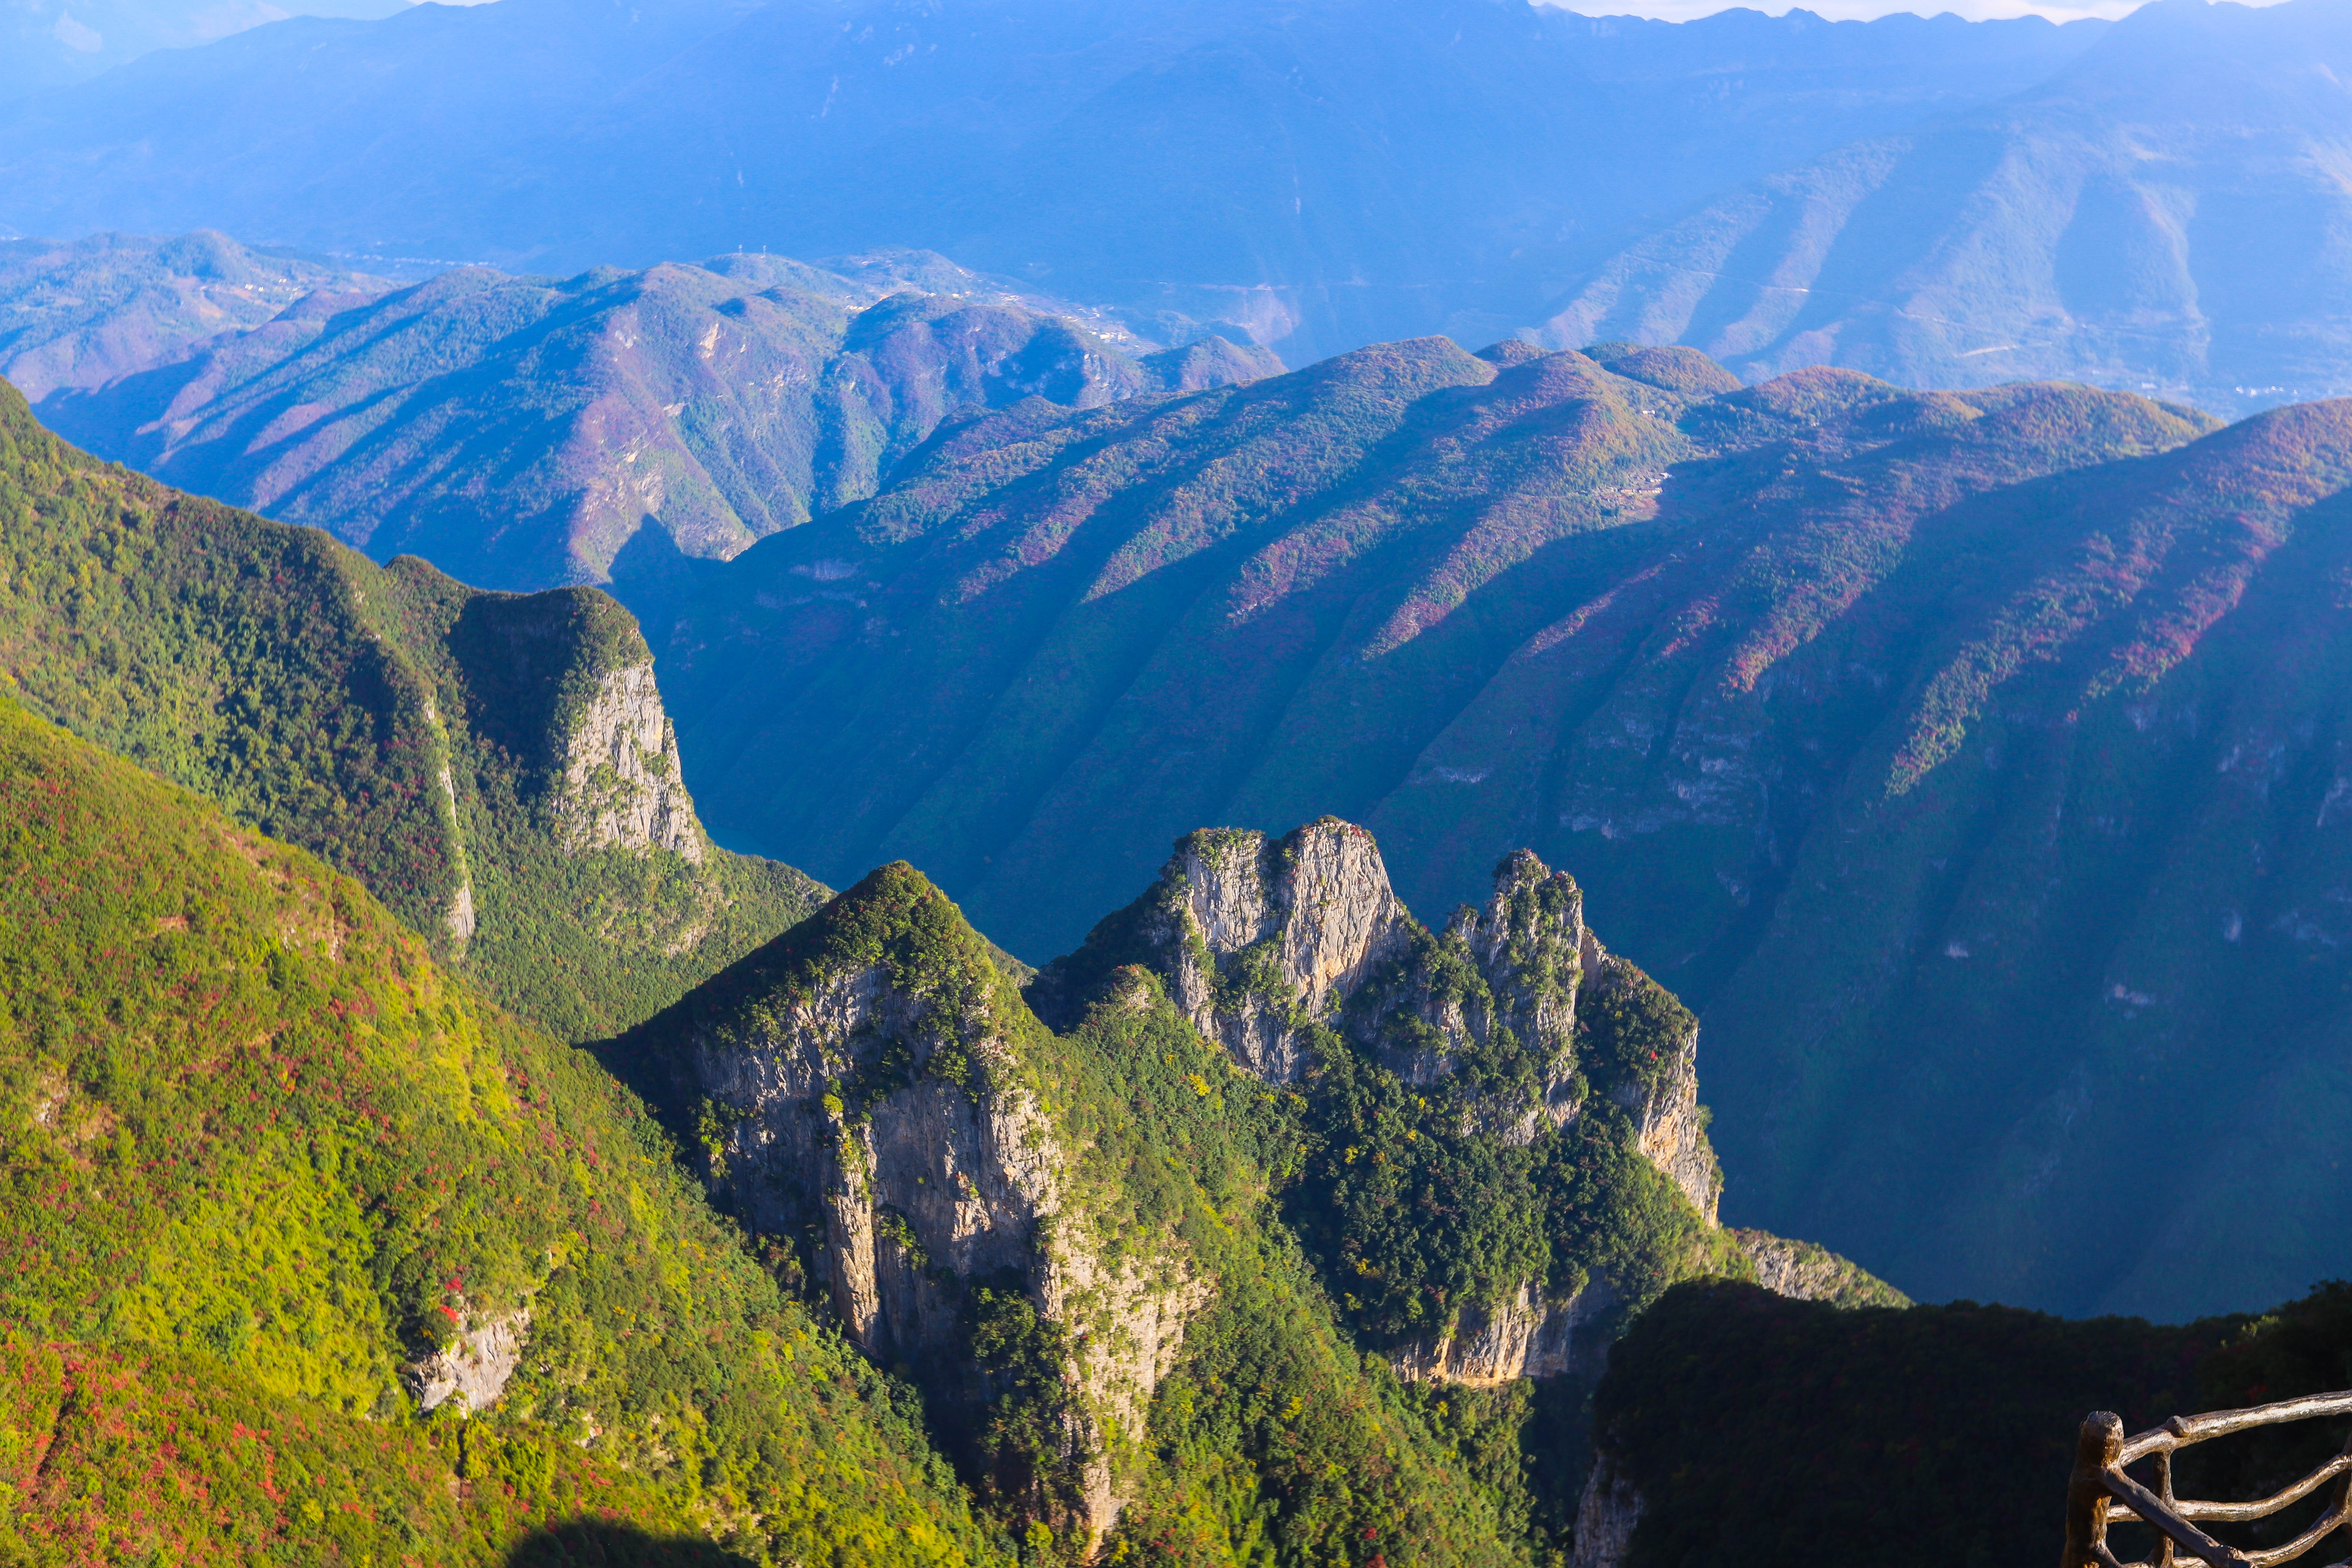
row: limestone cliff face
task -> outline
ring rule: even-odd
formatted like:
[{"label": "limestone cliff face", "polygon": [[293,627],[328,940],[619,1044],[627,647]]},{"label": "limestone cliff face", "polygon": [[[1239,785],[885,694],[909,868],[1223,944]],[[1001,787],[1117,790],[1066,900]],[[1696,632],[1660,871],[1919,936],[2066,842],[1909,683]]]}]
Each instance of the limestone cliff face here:
[{"label": "limestone cliff face", "polygon": [[1019,1044],[1035,1028],[1013,988],[998,980],[969,927],[933,945],[930,973],[900,952],[844,957],[838,950],[881,918],[953,916],[953,908],[909,868],[887,868],[688,1002],[683,1074],[699,1100],[703,1150],[714,1187],[753,1228],[785,1237],[816,1231],[814,1267],[848,1335],[879,1364],[906,1364],[947,1405],[982,1398],[969,1339],[975,1289],[1019,1292],[1065,1334],[1070,1351],[1061,1374],[1077,1396],[1067,1452],[1079,1474],[1078,1522],[1091,1539],[1114,1524],[1122,1503],[1113,1462],[1119,1436],[1140,1434],[1154,1386],[1173,1363],[1188,1316],[1204,1294],[1175,1247],[1160,1248],[1154,1264],[1107,1265],[1066,1199],[1069,1157],[1024,1079]]},{"label": "limestone cliff face", "polygon": [[1595,1279],[1565,1302],[1547,1301],[1532,1284],[1522,1286],[1514,1299],[1494,1305],[1466,1304],[1448,1333],[1407,1347],[1391,1357],[1394,1369],[1403,1382],[1444,1382],[1475,1387],[1496,1387],[1521,1378],[1547,1378],[1595,1372],[1606,1347],[1587,1331],[1617,1300],[1605,1280]]},{"label": "limestone cliff face", "polygon": [[1708,1141],[1698,1100],[1696,1067],[1697,1030],[1693,1026],[1672,1059],[1671,1069],[1659,1083],[1644,1090],[1629,1088],[1620,1092],[1620,1101],[1635,1120],[1639,1151],[1672,1179],[1711,1226],[1718,1224],[1719,1201],[1723,1180],[1720,1164]]},{"label": "limestone cliff face", "polygon": [[1173,998],[1204,1036],[1223,1043],[1237,1061],[1268,1081],[1290,1081],[1305,1066],[1303,1026],[1325,1016],[1405,942],[1412,921],[1394,895],[1370,833],[1327,818],[1278,841],[1255,832],[1211,830],[1188,836],[1161,878],[1150,941]]},{"label": "limestone cliff face", "polygon": [[674,730],[656,686],[653,666],[646,661],[605,672],[592,697],[572,720],[563,743],[560,779],[556,784],[556,812],[562,844],[572,851],[609,847],[670,850],[698,865],[704,856],[704,837],[685,786]]},{"label": "limestone cliff face", "polygon": [[421,1409],[430,1411],[454,1400],[459,1412],[468,1415],[488,1409],[498,1400],[521,1360],[530,1318],[528,1308],[472,1323],[450,1345],[405,1368],[405,1379]]},{"label": "limestone cliff face", "polygon": [[1643,1512],[1643,1500],[1630,1480],[1622,1475],[1611,1456],[1604,1450],[1597,1456],[1579,1504],[1570,1568],[1622,1568],[1627,1558],[1634,1531]]},{"label": "limestone cliff face", "polygon": [[[1294,1081],[1308,1068],[1317,1034],[1378,1060],[1412,1086],[1433,1087],[1473,1068],[1488,1075],[1459,1085],[1467,1131],[1521,1146],[1579,1115],[1582,1094],[1600,1082],[1633,1121],[1639,1151],[1671,1178],[1711,1226],[1722,1182],[1696,1098],[1695,1026],[1675,1041],[1667,1062],[1623,1080],[1579,1059],[1580,997],[1589,984],[1653,985],[1629,964],[1606,953],[1585,922],[1583,899],[1574,881],[1524,849],[1504,858],[1485,902],[1458,909],[1440,934],[1417,922],[1392,892],[1377,846],[1364,829],[1327,817],[1280,839],[1238,829],[1199,831],[1181,841],[1152,891],[1101,925],[1081,952],[1045,971],[1032,993],[1068,1012],[1090,981],[1118,963],[1139,963],[1158,973],[1180,1008],[1241,1066],[1272,1082]],[[1549,1300],[1534,1279],[1504,1302],[1465,1304],[1449,1331],[1404,1349],[1393,1358],[1400,1376],[1483,1384],[1566,1373],[1601,1352],[1591,1328],[1616,1300],[1607,1280],[1593,1279],[1569,1300]],[[1517,1064],[1525,1072],[1495,1074],[1496,1061]]]}]

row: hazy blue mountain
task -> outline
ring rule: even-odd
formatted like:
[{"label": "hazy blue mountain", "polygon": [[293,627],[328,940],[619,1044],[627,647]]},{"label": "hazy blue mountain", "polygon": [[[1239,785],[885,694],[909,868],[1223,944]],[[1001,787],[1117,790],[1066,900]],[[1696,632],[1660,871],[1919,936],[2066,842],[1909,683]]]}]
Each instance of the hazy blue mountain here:
[{"label": "hazy blue mountain", "polygon": [[1187,391],[1281,371],[1272,353],[1213,336],[1163,351],[1098,310],[1009,288],[926,253],[870,254],[817,267],[759,254],[557,279],[457,268],[407,289],[203,234],[167,241],[107,235],[72,246],[0,246],[0,369],[37,403],[42,417],[92,450],[204,494],[325,529],[378,557],[417,553],[500,589],[603,580],[624,544],[648,524],[676,553],[726,557],[767,534],[866,495],[950,415],[1024,402],[1082,408],[1145,392]]},{"label": "hazy blue mountain", "polygon": [[1864,25],[1738,11],[1686,25],[1580,16],[1513,0],[1310,0],[1275,10],[1242,0],[671,1],[623,7],[598,0],[504,0],[475,8],[421,6],[378,24],[302,18],[135,64],[0,117],[0,221],[28,232],[216,227],[252,239],[373,258],[426,258],[561,272],[751,247],[805,257],[916,245],[1071,296],[1242,323],[1294,363],[1368,341],[1448,328],[1478,342],[1510,329],[1570,279],[1579,247],[1846,142],[2032,86],[2089,46],[2101,26],[1892,17]]},{"label": "hazy blue mountain", "polygon": [[393,288],[386,280],[359,275],[313,258],[247,248],[215,232],[165,237],[100,234],[68,245],[31,239],[0,241],[0,372],[35,405],[63,390],[89,389],[180,358],[199,343],[268,321],[310,295],[367,297]]},{"label": "hazy blue mountain", "polygon": [[2110,30],[2095,47],[2031,91],[1895,136],[1864,140],[1732,193],[1629,246],[1555,300],[1541,335],[1561,347],[1614,336],[1698,345],[1751,381],[1813,363],[1851,366],[1910,384],[1975,387],[2030,376],[2061,376],[2187,399],[2225,415],[2352,389],[2352,200],[2340,175],[2352,143],[2352,10],[2333,0],[2296,0],[2266,8],[2158,0]]}]

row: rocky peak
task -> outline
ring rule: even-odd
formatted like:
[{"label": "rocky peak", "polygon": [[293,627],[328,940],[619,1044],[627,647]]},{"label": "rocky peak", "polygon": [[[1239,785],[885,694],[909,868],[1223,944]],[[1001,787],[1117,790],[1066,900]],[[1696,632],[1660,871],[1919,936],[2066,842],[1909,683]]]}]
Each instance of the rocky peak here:
[{"label": "rocky peak", "polygon": [[1328,1015],[1406,941],[1412,921],[1392,891],[1376,845],[1368,831],[1326,817],[1277,840],[1251,830],[1203,829],[1181,841],[1158,886],[1145,900],[1158,918],[1137,922],[1173,998],[1204,1036],[1223,1043],[1238,1062],[1269,1081],[1289,1081],[1304,1068],[1307,1026]]},{"label": "rocky peak", "polygon": [[1499,1068],[1498,1054],[1530,1068],[1538,1103],[1513,1106],[1504,1117],[1522,1141],[1532,1136],[1538,1105],[1556,1122],[1572,1115],[1576,990],[1588,955],[1599,952],[1583,923],[1582,898],[1573,880],[1522,849],[1497,866],[1494,891],[1484,905],[1459,909],[1440,936],[1417,922],[1392,891],[1377,845],[1366,829],[1327,816],[1278,839],[1250,830],[1199,830],[1179,842],[1157,885],[1135,904],[1103,922],[1079,952],[1049,967],[1032,992],[1048,1013],[1068,1014],[1112,966],[1137,962],[1160,973],[1181,1010],[1245,1068],[1271,1082],[1293,1081],[1306,1069],[1311,1033],[1323,1028],[1348,1039],[1414,1084],[1430,1084],[1470,1064]]},{"label": "rocky peak", "polygon": [[[1138,1430],[1200,1292],[1181,1261],[1163,1249],[1151,1278],[1135,1262],[1112,1268],[1095,1253],[1085,1223],[1066,1223],[1068,1151],[1039,1100],[1026,1058],[1044,1032],[955,907],[912,868],[898,862],[876,871],[813,917],[699,988],[641,1032],[693,1116],[706,1175],[715,1194],[757,1231],[805,1240],[804,1259],[852,1340],[880,1364],[906,1364],[944,1409],[977,1412],[992,1393],[974,1327],[988,1311],[1033,1312],[1060,1350],[1053,1375],[1068,1393],[1063,1467],[1076,1479],[1038,1506],[1066,1515],[1091,1541],[1115,1523],[1122,1502],[1109,1462],[1110,1432]],[[992,1482],[1042,1489],[1034,1476]]]},{"label": "rocky peak", "polygon": [[[1255,831],[1200,830],[1181,840],[1153,889],[1097,926],[1080,951],[1046,967],[1029,992],[1046,1016],[1073,1021],[1119,965],[1136,963],[1157,973],[1178,1007],[1241,1067],[1273,1082],[1297,1080],[1313,1068],[1316,1051],[1344,1049],[1381,1065],[1417,1089],[1447,1084],[1462,1135],[1524,1147],[1577,1118],[1594,1092],[1624,1110],[1634,1149],[1674,1182],[1707,1227],[1715,1226],[1721,1177],[1696,1098],[1696,1019],[1636,966],[1608,952],[1586,925],[1583,895],[1572,878],[1521,849],[1496,865],[1490,896],[1456,910],[1440,932],[1416,921],[1391,890],[1377,846],[1364,829],[1328,817],[1276,840]],[[1537,1279],[1500,1300],[1466,1302],[1445,1331],[1395,1355],[1400,1375],[1487,1385],[1524,1376],[1560,1375],[1595,1350],[1591,1331],[1617,1300],[1611,1281],[1595,1277],[1569,1300],[1549,1300]]]}]

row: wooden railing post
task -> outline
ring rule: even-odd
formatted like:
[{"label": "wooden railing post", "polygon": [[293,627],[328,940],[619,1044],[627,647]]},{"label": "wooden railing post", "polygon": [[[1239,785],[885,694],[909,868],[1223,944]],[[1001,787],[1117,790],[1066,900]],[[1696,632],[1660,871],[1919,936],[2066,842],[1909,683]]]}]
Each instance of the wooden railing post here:
[{"label": "wooden railing post", "polygon": [[2083,1423],[2067,1496],[2064,1552],[2060,1568],[2093,1568],[2097,1563],[2096,1548],[2104,1546],[2110,1498],[2100,1479],[2120,1456],[2124,1436],[2123,1420],[2114,1412],[2093,1412]]}]

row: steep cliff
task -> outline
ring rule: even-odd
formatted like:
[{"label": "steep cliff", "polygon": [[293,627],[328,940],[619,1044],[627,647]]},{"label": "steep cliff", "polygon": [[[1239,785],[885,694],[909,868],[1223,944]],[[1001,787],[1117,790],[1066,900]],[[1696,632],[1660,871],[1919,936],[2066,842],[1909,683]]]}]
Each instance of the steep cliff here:
[{"label": "steep cliff", "polygon": [[[1038,1058],[1046,1036],[957,910],[912,868],[899,863],[877,871],[813,918],[698,990],[657,1024],[677,1080],[692,1095],[705,1172],[722,1201],[760,1231],[804,1239],[806,1262],[852,1340],[881,1364],[909,1367],[964,1436],[967,1457],[994,1496],[1093,1542],[1116,1523],[1124,1497],[1118,1473],[1204,1288],[1174,1235],[1130,1237],[1123,1258],[1107,1257],[1070,1171],[1077,1149],[1048,1109],[1057,1085]],[[1025,1377],[1051,1420],[1020,1442],[991,1431],[987,1412]],[[1007,1348],[1043,1365],[999,1365]]]},{"label": "steep cliff", "polygon": [[1290,1089],[1308,1109],[1310,1158],[1292,1208],[1302,1233],[1319,1237],[1327,1279],[1370,1337],[1387,1345],[1400,1377],[1484,1386],[1583,1370],[1623,1316],[1668,1279],[1700,1268],[1748,1268],[1715,1224],[1720,1178],[1696,1100],[1696,1020],[1633,965],[1605,951],[1587,926],[1577,884],[1523,850],[1503,859],[1484,904],[1462,906],[1438,933],[1419,923],[1393,894],[1375,841],[1360,827],[1326,817],[1277,839],[1252,831],[1205,830],[1181,839],[1155,886],[1039,976],[1029,992],[1045,1016],[1066,1019],[1123,964],[1155,972],[1188,1020],[1245,1072]]},{"label": "steep cliff", "polygon": [[592,700],[572,722],[565,744],[556,816],[562,847],[572,852],[612,847],[669,851],[698,866],[705,856],[705,840],[684,784],[674,730],[663,707],[649,660],[604,672]]},{"label": "steep cliff", "polygon": [[812,909],[823,890],[789,868],[715,849],[698,823],[644,638],[616,602],[591,589],[520,595],[478,593],[410,558],[381,569],[327,538],[173,491],[89,458],[39,430],[16,393],[0,386],[0,500],[13,521],[0,545],[0,664],[26,706],[217,801],[245,822],[306,847],[365,883],[451,962],[542,1023],[577,1039],[617,1033]]}]

